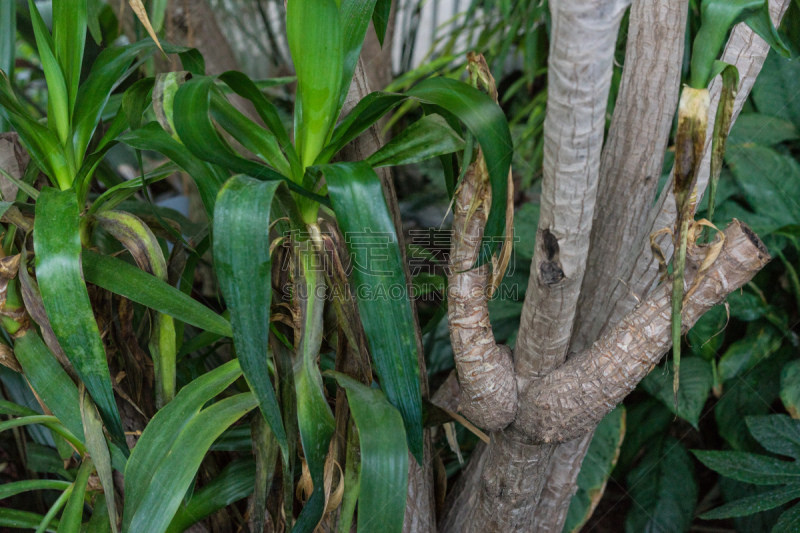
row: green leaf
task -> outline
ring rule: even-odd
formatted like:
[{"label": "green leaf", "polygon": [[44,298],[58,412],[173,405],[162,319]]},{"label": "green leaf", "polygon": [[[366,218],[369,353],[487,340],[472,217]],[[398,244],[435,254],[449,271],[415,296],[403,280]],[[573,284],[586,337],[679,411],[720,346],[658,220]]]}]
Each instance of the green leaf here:
[{"label": "green leaf", "polygon": [[[744,113],[739,116],[734,124],[729,136],[728,142],[730,146],[749,144],[753,143],[765,146],[771,146],[788,141],[800,139],[797,127],[791,122],[785,119],[760,113]],[[759,76],[759,80],[767,73],[762,70],[763,74]]]},{"label": "green leaf", "polygon": [[376,0],[375,7],[372,17],[373,25],[375,29],[378,40],[382,47],[383,47],[390,16],[391,8],[391,0]]},{"label": "green leaf", "polygon": [[295,298],[300,310],[301,327],[297,351],[301,359],[294,363],[294,371],[298,426],[305,458],[313,484],[313,492],[304,506],[292,531],[298,533],[310,533],[316,529],[323,515],[325,505],[324,482],[324,467],[330,441],[335,429],[335,420],[325,397],[322,379],[317,361],[322,340],[324,299],[320,297],[324,289],[324,278],[319,268],[321,264],[310,240],[298,244],[296,252],[297,261],[295,277]]},{"label": "green leaf", "polygon": [[[122,531],[135,532],[162,533],[166,531],[210,446],[223,431],[258,405],[255,398],[251,393],[243,393],[224,399],[201,411],[186,423],[168,451],[159,450],[165,457],[145,487],[146,492],[143,496],[137,511],[132,514],[130,526]],[[176,397],[168,406],[178,402]],[[152,426],[148,425],[145,432]]]},{"label": "green leaf", "polygon": [[393,222],[384,198],[379,178],[368,164],[363,163],[340,163],[319,167],[325,175],[339,226],[345,236],[354,267],[352,275],[358,298],[359,311],[381,386],[387,397],[403,416],[409,448],[418,461],[422,464],[422,427],[421,398],[413,313],[409,301],[403,265]]},{"label": "green leaf", "polygon": [[722,475],[736,480],[759,485],[770,485],[792,483],[800,483],[800,464],[793,462],[789,462],[766,456],[747,452],[725,451],[706,451],[694,450],[694,455],[706,466]]},{"label": "green leaf", "polygon": [[267,516],[267,498],[271,489],[276,468],[280,448],[274,435],[270,430],[262,416],[257,414],[251,419],[251,437],[252,451],[256,461],[256,470],[253,477],[255,481],[252,500],[249,506],[250,513],[254,531],[263,531]]},{"label": "green leaf", "polygon": [[76,386],[55,358],[39,336],[34,330],[28,330],[25,334],[15,340],[14,350],[17,357],[31,386],[51,412],[78,438],[84,440],[84,431],[80,411],[79,394]]},{"label": "green leaf", "polygon": [[68,97],[69,105],[68,109],[70,116],[76,104],[76,99],[80,78],[86,38],[87,22],[87,0],[54,0],[52,4],[53,36],[55,54],[63,71]]},{"label": "green leaf", "polygon": [[687,336],[692,353],[703,359],[710,361],[716,358],[717,351],[721,346],[725,338],[725,330],[728,320],[727,311],[724,305],[719,305],[714,307],[704,314],[695,324],[689,332]]},{"label": "green leaf", "polygon": [[287,37],[297,76],[297,87],[294,124],[296,148],[303,168],[312,165],[322,149],[337,118],[342,81],[344,57],[342,24],[338,6],[334,0],[290,0],[287,5]]},{"label": "green leaf", "polygon": [[337,111],[340,111],[346,97],[353,78],[354,73],[368,28],[370,19],[374,17],[377,5],[376,0],[342,0],[340,9],[342,25],[343,47],[343,70]]},{"label": "green leaf", "polygon": [[[70,128],[70,111],[72,107],[65,78],[57,57],[53,40],[33,0],[28,0],[28,4],[36,40],[39,56],[47,83],[48,93],[48,126],[50,130],[57,134],[62,145],[66,145],[68,141]],[[69,186],[71,182],[61,183],[62,188]],[[57,179],[61,176],[51,176]]]},{"label": "green leaf", "polygon": [[571,499],[563,531],[577,533],[590,518],[604,492],[606,484],[618,459],[626,429],[625,410],[624,406],[619,406],[606,416],[597,427],[588,450],[582,464],[577,480],[578,489]]},{"label": "green leaf", "polygon": [[167,283],[115,257],[101,255],[90,250],[83,250],[83,271],[87,281],[160,312],[204,330],[228,337],[232,336],[230,324],[222,317]]},{"label": "green leaf", "polygon": [[[20,510],[4,508],[0,508],[0,526],[11,528],[28,529],[36,529],[42,521],[44,517],[39,514]],[[58,526],[58,520],[52,519],[45,530],[49,533],[56,533]]]},{"label": "green leaf", "polygon": [[452,129],[445,119],[440,115],[435,115],[426,116],[411,125],[374,153],[366,160],[372,167],[395,166],[420,162],[434,157],[459,151],[464,149],[465,143],[458,133]]},{"label": "green leaf", "polygon": [[37,277],[46,312],[55,336],[97,405],[113,441],[123,452],[127,452],[127,444],[114,397],[105,351],[82,275],[81,266],[80,218],[77,200],[73,191],[60,191],[44,187],[36,203],[36,216],[34,224],[34,241]]},{"label": "green leaf", "polygon": [[[182,434],[183,429],[196,419],[203,405],[223,391],[241,375],[241,371],[238,360],[233,360],[201,376],[182,388],[173,401],[157,412],[143,432],[128,461],[125,471],[125,507],[123,515],[123,531],[128,531],[134,516],[142,507],[151,488],[155,491],[164,489],[152,482],[167,459],[169,452]],[[132,531],[151,531],[147,529],[135,529]],[[150,510],[149,504],[143,507],[146,511]],[[178,503],[184,492],[177,489],[180,493]],[[219,428],[220,434],[228,426]],[[187,455],[187,450],[177,455]],[[203,449],[201,456],[205,454]]]},{"label": "green leaf", "polygon": [[105,501],[112,531],[116,533],[117,529],[117,518],[111,457],[102,426],[102,421],[93,402],[85,393],[85,389],[81,389],[81,416],[86,437],[86,446],[92,458],[106,496]]},{"label": "green leaf", "polygon": [[38,479],[30,479],[21,481],[6,483],[0,485],[0,500],[6,499],[25,492],[36,490],[56,490],[63,491],[70,485],[69,481]]},{"label": "green leaf", "polygon": [[701,6],[701,26],[694,40],[691,57],[691,76],[689,85],[695,89],[705,88],[711,80],[713,65],[721,50],[730,29],[737,23],[751,15],[764,6],[766,0],[705,0]]},{"label": "green leaf", "polygon": [[195,182],[209,219],[213,218],[215,198],[226,177],[211,165],[198,159],[184,146],[176,141],[156,122],[150,122],[143,127],[120,136],[120,140],[135,149],[156,151],[167,157],[184,170]]},{"label": "green leaf", "polygon": [[797,504],[782,514],[772,531],[772,533],[795,533],[800,527],[800,504]]},{"label": "green leaf", "polygon": [[714,520],[744,516],[771,509],[779,506],[799,497],[800,497],[800,484],[794,484],[781,487],[771,491],[744,498],[724,505],[702,515],[701,518],[709,520]]},{"label": "green leaf", "polygon": [[641,385],[647,392],[659,400],[676,415],[682,418],[697,428],[700,416],[713,384],[712,370],[709,362],[697,357],[687,357],[682,362],[680,370],[680,387],[677,393],[677,405],[676,405],[672,387],[673,379],[673,364],[670,360],[664,368],[657,367],[641,381]]},{"label": "green leaf", "polygon": [[167,533],[182,533],[193,524],[202,520],[216,512],[250,495],[253,491],[253,481],[255,474],[255,462],[249,458],[240,458],[231,462],[213,479],[192,495],[186,506],[181,506],[167,529]]},{"label": "green leaf", "polygon": [[744,373],[772,355],[781,347],[783,336],[777,329],[768,324],[753,322],[748,328],[746,337],[731,344],[719,361],[718,368],[720,381],[724,382]]},{"label": "green leaf", "polygon": [[106,48],[95,60],[87,77],[78,90],[73,119],[75,157],[77,161],[82,161],[91,138],[100,121],[101,114],[112,92],[131,72],[129,68],[138,54],[142,53],[147,57],[157,49],[151,40],[145,40],[127,46]]},{"label": "green leaf", "polygon": [[504,237],[508,187],[508,176],[511,164],[513,145],[509,129],[502,109],[486,94],[466,84],[447,78],[439,77],[426,80],[409,90],[407,94],[441,107],[456,116],[468,129],[478,142],[483,153],[489,173],[492,195],[492,200],[489,217],[484,230],[484,247],[481,262],[485,262]]},{"label": "green leaf", "polygon": [[639,464],[627,477],[627,487],[632,499],[636,503],[627,514],[625,527],[626,533],[639,533],[645,531],[658,531],[662,533],[682,533],[689,530],[697,500],[698,490],[694,475],[691,458],[681,443],[671,438],[665,438],[661,444],[648,452]]},{"label": "green leaf", "polygon": [[800,360],[796,360],[785,365],[781,372],[780,387],[780,398],[785,408],[794,419],[800,419]]},{"label": "green leaf", "polygon": [[[5,72],[8,76],[13,78],[14,69],[16,57],[16,39],[17,35],[16,20],[16,2],[0,2],[0,71]],[[3,117],[0,115],[0,132],[8,131]]]},{"label": "green leaf", "polygon": [[334,377],[347,393],[348,403],[358,431],[361,454],[359,490],[358,533],[377,531],[390,533],[403,531],[403,522],[405,513],[408,475],[408,456],[402,418],[380,390],[369,387],[341,373],[329,371],[325,374]]},{"label": "green leaf", "polygon": [[281,417],[280,410],[272,383],[267,362],[269,347],[268,341],[272,292],[269,229],[271,204],[279,182],[265,182],[244,176],[235,176],[228,181],[219,193],[216,204],[213,255],[221,292],[228,306],[237,356],[240,361],[245,378],[258,399],[260,409],[280,445],[283,455],[288,453],[286,436]]},{"label": "green leaf", "polygon": [[755,439],[767,450],[777,454],[800,459],[800,422],[782,414],[776,414],[765,416],[751,416],[746,419],[748,428]]},{"label": "green leaf", "polygon": [[754,102],[759,112],[764,114],[791,122],[796,128],[800,128],[800,101],[794,97],[796,93],[796,81],[800,73],[800,61],[787,61],[780,57],[776,51],[769,51],[762,70],[757,79],[752,92]]},{"label": "green leaf", "polygon": [[94,507],[91,518],[87,524],[85,531],[87,533],[114,533],[117,531],[115,522],[113,525],[114,529],[112,531],[112,524],[108,512],[108,508],[105,496],[105,494],[98,494],[95,498]]},{"label": "green leaf", "polygon": [[85,457],[82,462],[75,481],[72,492],[69,497],[60,520],[58,529],[58,533],[80,533],[81,529],[85,494],[89,476],[93,472],[94,468],[91,458]]}]

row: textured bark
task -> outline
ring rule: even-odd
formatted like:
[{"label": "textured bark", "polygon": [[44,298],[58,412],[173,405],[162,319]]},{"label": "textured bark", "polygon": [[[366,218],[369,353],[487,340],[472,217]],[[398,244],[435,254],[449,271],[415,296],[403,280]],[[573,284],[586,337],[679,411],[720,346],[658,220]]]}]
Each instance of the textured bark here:
[{"label": "textured bark", "polygon": [[[602,323],[597,329],[601,331],[614,323],[636,305],[641,297],[650,291],[658,278],[658,264],[651,251],[649,239],[650,233],[675,224],[675,204],[670,180],[665,187],[657,202],[650,212],[647,223],[648,231],[627,257],[619,270],[620,274],[616,281],[605,306],[598,314]],[[746,25],[740,23],[734,29],[723,54],[722,60],[736,66],[740,73],[741,78],[739,91],[734,105],[733,124],[750,92],[760,71],[770,47]],[[698,198],[702,198],[710,174],[710,139],[699,172],[697,186]],[[709,113],[709,132],[713,127],[722,84],[717,79],[710,85],[711,105]],[[790,0],[771,0],[769,5],[774,22],[778,23],[790,4]],[[658,241],[668,260],[672,253],[671,239],[667,237]]]},{"label": "textured bark", "polygon": [[[521,410],[515,423],[534,439],[541,442],[562,442],[577,438],[589,431],[624,398],[659,361],[671,346],[671,283],[663,283],[643,302],[590,348],[576,355],[527,391],[520,399],[525,408]],[[712,246],[708,245],[693,247],[687,252],[686,287],[696,286],[683,306],[682,327],[685,332],[710,308],[722,302],[729,293],[741,287],[770,261],[766,248],[754,233],[742,223],[735,221],[725,231],[725,242],[719,256],[707,272],[698,276],[697,272]]]},{"label": "textured bark", "polygon": [[[606,143],[603,150],[597,196],[599,206],[619,205],[625,209],[598,209],[595,214],[586,271],[579,300],[575,331],[571,343],[571,351],[577,352],[588,348],[599,335],[603,307],[608,306],[609,292],[613,290],[621,263],[635,243],[641,242],[648,227],[645,223],[657,187],[680,90],[680,79],[684,50],[688,0],[635,0],[631,11],[622,81]],[[576,480],[584,457],[593,436],[591,432],[575,440],[560,444],[553,454],[548,470],[548,478],[534,518],[533,531],[558,533],[562,531],[571,499],[577,489]]]},{"label": "textured bark", "polygon": [[550,4],[552,23],[549,61],[547,113],[544,128],[544,175],[542,185],[540,216],[535,249],[515,354],[517,375],[522,382],[544,375],[564,361],[571,335],[588,251],[599,171],[614,53],[621,19],[628,3],[624,0],[562,0]]},{"label": "textured bark", "polygon": [[[671,193],[672,187],[668,184],[645,223],[639,218],[636,207],[630,203],[601,202],[605,205],[624,205],[623,209],[608,208],[608,212],[625,219],[637,215],[636,222],[647,230],[630,241],[619,240],[608,233],[614,229],[604,229],[600,219],[596,217],[589,265],[583,290],[594,291],[581,294],[579,309],[591,309],[580,313],[571,347],[571,351],[581,351],[636,305],[641,297],[647,294],[657,279],[658,265],[652,256],[649,240],[650,233],[660,228],[672,226],[675,218],[675,205]],[[591,441],[590,434],[576,440],[562,444],[554,454],[546,490],[536,514],[535,531],[558,532],[562,530],[571,497],[577,488],[575,484],[580,465]],[[765,42],[744,24],[740,24],[733,31],[723,54],[723,60],[736,65],[742,76],[741,84],[735,107],[734,121],[751,90],[769,49]],[[708,181],[710,154],[710,143],[700,170],[698,185],[701,195]],[[770,8],[774,22],[778,23],[790,3],[786,0],[770,0]],[[709,128],[713,127],[721,86],[717,79],[711,86],[712,99]],[[649,65],[640,75],[645,78],[660,76],[660,70]],[[661,244],[668,258],[672,251],[672,242],[666,237]],[[663,154],[657,151],[649,155],[660,163],[651,167],[660,169]],[[642,141],[641,133],[630,133],[630,139],[636,144]],[[649,185],[641,178],[630,186],[645,188]],[[652,195],[640,199],[645,207],[650,208]],[[605,254],[594,253],[594,246],[606,248]],[[604,264],[616,264],[616,269],[603,269]],[[603,197],[603,173],[598,197]],[[608,145],[614,146],[611,130]],[[623,100],[622,94],[617,102],[617,111]],[[628,131],[636,132],[635,125],[630,125]],[[626,56],[626,72],[631,62]],[[614,240],[620,244],[619,249],[612,245]],[[635,11],[634,7],[631,23],[633,29]],[[680,90],[676,85],[666,90]],[[666,109],[673,113],[674,105]],[[683,60],[679,53],[675,59]],[[660,31],[652,34],[663,36]],[[664,42],[660,37],[656,44]],[[641,168],[649,168],[644,162]],[[622,193],[627,189],[618,187]],[[597,272],[606,272],[604,277]]]},{"label": "textured bark", "polygon": [[[424,465],[419,465],[409,453],[409,472],[408,493],[404,526],[404,532],[422,533],[436,531],[433,483],[432,446],[430,436],[430,430],[426,430],[424,436]],[[410,289],[411,279],[404,242],[401,216],[390,168],[380,168],[375,170],[380,177],[386,202],[394,223],[403,262],[406,280]],[[362,161],[382,146],[379,128],[374,125],[342,150],[343,159],[349,161]],[[359,59],[351,86],[343,107],[343,115],[350,111],[360,99],[370,93],[370,86],[362,60]],[[415,318],[415,333],[423,399],[429,395],[421,331],[417,320]],[[414,300],[411,300],[413,316],[417,317]]]}]

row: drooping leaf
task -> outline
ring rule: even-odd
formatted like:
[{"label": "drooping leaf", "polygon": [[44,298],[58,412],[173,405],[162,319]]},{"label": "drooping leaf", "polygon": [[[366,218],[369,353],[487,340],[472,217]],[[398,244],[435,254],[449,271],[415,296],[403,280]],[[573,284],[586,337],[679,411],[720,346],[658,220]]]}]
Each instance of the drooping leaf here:
[{"label": "drooping leaf", "polygon": [[383,46],[391,11],[391,0],[377,0],[375,4],[375,9],[372,16],[373,26],[374,26],[379,43]]},{"label": "drooping leaf", "polygon": [[34,226],[34,244],[36,255],[36,269],[39,286],[50,324],[60,344],[97,406],[113,441],[123,452],[127,452],[127,445],[120,417],[114,397],[105,351],[93,313],[87,289],[82,277],[81,263],[80,220],[77,200],[73,191],[60,191],[50,188],[44,188],[36,204],[36,216]]},{"label": "drooping leaf", "polygon": [[269,229],[271,204],[279,182],[265,182],[244,176],[235,176],[228,181],[218,195],[215,211],[214,262],[222,294],[228,304],[235,347],[245,378],[258,399],[260,410],[278,441],[284,455],[288,453],[286,435],[268,367],[270,308],[272,293]]},{"label": "drooping leaf", "polygon": [[[4,508],[0,508],[0,526],[11,528],[28,529],[36,529],[41,523],[44,517],[40,514],[14,509]],[[58,520],[52,519],[44,531],[51,533],[57,533],[58,524]]]},{"label": "drooping leaf", "polygon": [[57,490],[64,491],[71,483],[67,481],[43,479],[31,479],[21,481],[6,483],[0,485],[0,499],[6,499],[25,492],[37,490]]},{"label": "drooping leaf", "polygon": [[[128,528],[123,527],[123,532],[134,532],[145,531],[155,533],[165,533],[179,507],[181,502],[210,446],[225,429],[258,405],[255,398],[251,393],[242,393],[222,400],[201,411],[186,422],[146,486],[138,510],[132,513],[132,517]],[[168,406],[176,403],[177,399],[172,402]],[[163,455],[165,450],[159,450]]]},{"label": "drooping leaf", "polygon": [[708,187],[708,209],[707,220],[713,221],[716,193],[725,153],[734,110],[734,106],[739,84],[739,75],[738,70],[734,65],[724,64],[721,74],[722,82],[722,87],[712,135],[712,145],[711,166]]},{"label": "drooping leaf", "polygon": [[341,373],[329,372],[347,392],[348,404],[357,427],[360,445],[359,506],[357,527],[359,533],[378,531],[390,533],[403,531],[403,521],[405,512],[408,475],[408,456],[402,418],[380,390],[369,387]]},{"label": "drooping leaf", "polygon": [[434,157],[459,151],[464,149],[465,143],[458,133],[452,129],[445,119],[440,115],[433,114],[424,117],[411,125],[374,153],[366,161],[374,168],[388,166],[395,166],[420,162]]},{"label": "drooping leaf", "polygon": [[386,396],[403,416],[409,448],[421,464],[422,458],[422,423],[419,372],[413,317],[394,225],[385,202],[379,178],[368,164],[363,163],[339,163],[320,167],[325,175],[339,226],[344,234],[349,236],[348,248],[355,266],[352,274],[354,285],[358,288],[358,306],[377,373]]},{"label": "drooping leaf", "polygon": [[204,330],[228,337],[232,336],[229,322],[203,305],[167,283],[117,258],[99,254],[90,250],[84,250],[82,255],[83,259],[83,271],[87,281],[153,309]]},{"label": "drooping leaf", "polygon": [[123,515],[123,531],[127,531],[134,515],[138,512],[144,501],[151,482],[184,428],[193,420],[207,402],[223,391],[241,375],[241,371],[238,360],[233,360],[197,378],[180,390],[175,399],[158,412],[144,430],[128,461],[125,471],[125,507]]},{"label": "drooping leaf", "polygon": [[627,514],[625,527],[626,533],[638,533],[644,531],[659,531],[663,533],[683,533],[689,529],[697,500],[698,490],[694,477],[692,461],[682,444],[672,438],[665,438],[661,444],[648,452],[639,464],[627,477],[627,485],[631,497],[636,503]]}]

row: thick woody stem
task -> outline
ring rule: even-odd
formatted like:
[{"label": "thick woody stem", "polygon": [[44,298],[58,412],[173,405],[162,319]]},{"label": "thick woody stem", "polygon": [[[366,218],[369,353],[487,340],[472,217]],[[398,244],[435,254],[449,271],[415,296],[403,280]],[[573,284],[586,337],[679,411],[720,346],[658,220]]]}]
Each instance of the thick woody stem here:
[{"label": "thick woody stem", "polygon": [[[521,399],[524,406],[514,424],[537,442],[562,442],[576,438],[589,431],[624,398],[659,361],[670,348],[671,284],[665,283],[589,349],[575,356],[525,393]],[[695,247],[688,253],[686,279],[688,284],[697,283],[696,289],[684,306],[682,324],[686,332],[709,309],[722,302],[729,293],[741,287],[769,262],[770,256],[758,237],[744,224],[734,220],[725,231],[725,243],[719,256],[707,272],[694,279],[697,271],[710,249],[711,245]]]},{"label": "thick woody stem", "polygon": [[475,162],[470,165],[457,192],[454,205],[453,230],[447,293],[449,330],[460,387],[459,410],[464,416],[483,429],[498,430],[506,426],[514,419],[517,403],[517,390],[510,348],[495,343],[487,305],[489,276],[488,265],[473,268],[481,249],[481,243],[491,201],[491,192],[485,160],[480,152]]}]

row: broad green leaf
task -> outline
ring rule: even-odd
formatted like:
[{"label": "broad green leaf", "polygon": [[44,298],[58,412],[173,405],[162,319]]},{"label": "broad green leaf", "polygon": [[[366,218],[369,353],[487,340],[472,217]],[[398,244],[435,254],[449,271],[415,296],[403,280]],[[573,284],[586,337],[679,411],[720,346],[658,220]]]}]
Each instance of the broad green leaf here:
[{"label": "broad green leaf", "polygon": [[577,480],[578,489],[571,499],[563,532],[578,532],[592,515],[604,492],[606,484],[616,464],[626,430],[625,411],[624,406],[619,406],[606,416],[597,427],[588,450],[582,464]]},{"label": "broad green leaf", "polygon": [[89,476],[93,472],[94,468],[92,460],[88,457],[84,457],[77,475],[72,492],[67,502],[60,520],[58,529],[58,533],[81,533],[81,528],[85,494]]},{"label": "broad green leaf", "polygon": [[210,446],[221,433],[257,405],[255,397],[250,393],[243,393],[222,400],[201,411],[185,424],[150,481],[138,510],[133,514],[129,528],[122,531],[135,532],[162,533],[166,531]]},{"label": "broad green leaf", "polygon": [[268,368],[270,308],[272,292],[269,229],[271,204],[279,182],[265,182],[244,176],[235,176],[228,181],[218,195],[215,210],[214,244],[213,248],[214,262],[222,294],[228,306],[236,351],[245,378],[258,399],[260,410],[278,441],[284,455],[288,453],[286,437],[277,400]]},{"label": "broad green leaf", "polygon": [[422,427],[421,398],[413,315],[408,295],[404,270],[394,225],[383,195],[382,187],[378,177],[368,164],[362,163],[340,163],[319,167],[325,176],[339,226],[345,236],[354,266],[352,277],[357,294],[359,311],[381,386],[387,397],[403,416],[409,448],[418,461],[422,464]]},{"label": "broad green leaf", "polygon": [[648,452],[639,464],[627,477],[627,488],[632,499],[636,503],[627,514],[625,527],[626,533],[638,533],[646,531],[658,531],[662,533],[682,533],[689,530],[697,501],[698,489],[694,476],[692,460],[682,444],[671,438],[665,438],[661,444]]},{"label": "broad green leaf", "polygon": [[783,336],[778,330],[770,325],[761,324],[753,321],[748,327],[746,337],[731,344],[722,356],[718,364],[719,380],[724,382],[751,369],[763,360],[771,356],[781,347]]},{"label": "broad green leaf", "polygon": [[769,148],[753,145],[732,148],[725,158],[751,209],[771,222],[769,229],[773,231],[781,227],[794,224],[800,224],[800,166],[793,158],[781,155]]},{"label": "broad green leaf", "polygon": [[83,250],[83,271],[87,281],[160,312],[204,330],[228,337],[232,336],[230,325],[227,320],[172,286],[120,259],[99,254],[90,250]]},{"label": "broad green leaf", "polygon": [[350,409],[358,431],[360,445],[359,508],[357,525],[359,533],[378,531],[390,533],[403,531],[403,521],[405,512],[408,475],[408,456],[402,418],[380,390],[369,387],[341,373],[329,372],[346,391]]},{"label": "broad green leaf", "polygon": [[105,351],[94,316],[86,287],[82,277],[81,264],[80,219],[77,201],[73,190],[61,191],[44,187],[36,203],[36,216],[34,226],[34,239],[37,279],[50,324],[61,346],[88,390],[97,406],[113,441],[123,452],[127,452],[127,444],[114,397]]},{"label": "broad green leaf", "polygon": [[747,417],[747,425],[754,438],[768,451],[800,460],[800,422],[782,414],[763,416],[753,416]]},{"label": "broad green leaf", "polygon": [[724,305],[719,305],[714,307],[702,316],[695,324],[689,332],[687,336],[690,347],[692,353],[706,360],[711,360],[716,358],[717,351],[721,346],[725,338],[725,327],[728,321],[727,311]]},{"label": "broad green leaf", "polygon": [[80,81],[87,27],[87,0],[54,0],[52,3],[54,51],[63,72],[68,98],[68,112],[71,117],[76,104],[76,98]]},{"label": "broad green leaf", "polygon": [[287,4],[287,25],[286,29],[289,47],[297,76],[297,87],[294,124],[296,148],[303,168],[312,165],[328,139],[330,131],[337,119],[342,81],[344,56],[342,23],[338,6],[334,0],[290,0]]},{"label": "broad green leaf", "polygon": [[702,519],[713,520],[744,516],[771,509],[784,504],[796,498],[800,497],[800,484],[790,484],[771,491],[748,497],[729,503],[701,515]]},{"label": "broad green leaf", "polygon": [[330,441],[335,429],[335,420],[325,397],[322,378],[317,363],[322,340],[324,300],[320,291],[324,290],[324,281],[320,266],[321,262],[312,242],[307,240],[298,244],[296,249],[295,296],[300,312],[301,328],[299,332],[298,353],[299,360],[294,362],[294,372],[298,425],[304,454],[313,484],[313,492],[304,506],[292,531],[298,533],[310,533],[316,529],[323,515],[325,505],[324,482],[324,467]]},{"label": "broad green leaf", "polygon": [[781,373],[780,388],[780,397],[783,404],[789,414],[795,419],[800,419],[800,360],[795,360],[785,365]]},{"label": "broad green leaf", "polygon": [[80,403],[78,389],[68,375],[60,365],[35,330],[28,330],[25,334],[15,340],[14,351],[20,363],[31,386],[51,412],[79,439],[84,439],[84,433],[80,410]]},{"label": "broad green leaf", "polygon": [[[174,400],[158,411],[143,432],[128,461],[125,471],[125,507],[123,515],[123,531],[129,531],[133,517],[144,505],[144,509],[149,510],[150,503],[144,504],[151,488],[162,491],[163,487],[153,486],[152,481],[160,470],[185,427],[197,419],[197,415],[205,404],[223,391],[242,374],[238,360],[233,360],[196,379],[181,389]],[[216,436],[200,454],[201,459]],[[151,531],[147,529],[133,529],[133,531]],[[221,434],[227,426],[218,428]],[[177,455],[187,455],[186,450]],[[183,497],[180,493],[178,502]],[[172,516],[167,518],[167,525]],[[169,469],[175,464],[171,463]]]},{"label": "broad green leaf", "polygon": [[[739,116],[734,124],[729,136],[728,142],[730,146],[749,144],[759,144],[765,146],[772,146],[787,141],[800,139],[800,134],[797,128],[791,121],[781,118],[760,113],[744,113]],[[761,80],[761,74],[758,79]]]},{"label": "broad green leaf", "polygon": [[0,500],[6,499],[25,492],[37,490],[57,490],[64,491],[70,484],[70,482],[59,480],[34,479],[20,481],[7,483],[0,485]]},{"label": "broad green leaf", "polygon": [[795,533],[800,527],[800,504],[796,504],[781,515],[778,521],[772,531],[772,533]]},{"label": "broad green leaf", "polygon": [[184,170],[194,181],[197,186],[208,217],[212,220],[214,209],[214,201],[225,179],[221,173],[211,165],[198,159],[184,146],[176,141],[155,122],[151,122],[140,128],[120,136],[120,140],[135,149],[156,151],[167,157]]},{"label": "broad green leaf", "polygon": [[701,26],[694,40],[691,57],[691,76],[689,85],[695,89],[705,88],[711,80],[713,66],[724,44],[729,30],[738,22],[751,15],[764,6],[766,0],[707,0],[702,3],[701,10]]},{"label": "broad green leaf", "polygon": [[694,450],[694,455],[706,466],[722,475],[736,480],[759,485],[770,485],[792,483],[800,483],[800,464],[793,462],[789,462],[767,456],[747,452],[725,451],[706,451]]},{"label": "broad green leaf", "polygon": [[147,57],[153,53],[155,49],[154,43],[148,39],[133,44],[121,47],[111,47],[104,50],[93,63],[89,74],[78,90],[73,119],[75,157],[77,161],[82,161],[91,138],[100,121],[100,117],[112,91],[130,74],[129,68],[136,57],[141,53]]},{"label": "broad green leaf", "polygon": [[672,387],[673,379],[673,364],[670,360],[664,368],[658,366],[653,370],[642,380],[641,385],[646,391],[659,400],[676,415],[684,419],[696,428],[703,408],[707,400],[713,384],[712,370],[709,362],[697,357],[686,357],[682,362],[680,370],[680,387],[677,393],[677,405],[676,405]]},{"label": "broad green leaf", "polygon": [[186,506],[181,506],[167,529],[167,533],[182,533],[193,524],[208,517],[217,511],[233,503],[249,496],[253,491],[253,481],[255,474],[255,462],[249,458],[240,458],[231,462],[213,479],[192,495]]},{"label": "broad green leaf", "polygon": [[465,143],[459,134],[454,130],[450,126],[442,116],[433,114],[426,116],[411,125],[374,153],[366,161],[374,168],[388,166],[395,166],[420,162],[441,155],[459,151],[464,149]]},{"label": "broad green leaf", "polygon": [[786,61],[775,51],[770,51],[765,61],[764,66],[756,81],[752,91],[754,104],[760,113],[792,122],[795,128],[800,128],[800,101],[795,97],[797,76],[800,75],[800,62],[794,61]]},{"label": "broad green leaf", "polygon": [[[0,508],[0,526],[11,528],[28,529],[36,529],[40,524],[44,517],[39,514],[20,510],[5,508]],[[58,524],[58,520],[52,519],[44,531],[51,533],[57,533]]]},{"label": "broad green leaf", "polygon": [[[33,0],[28,0],[28,4],[36,40],[39,56],[47,83],[48,91],[48,126],[51,131],[57,134],[62,146],[67,144],[69,137],[71,108],[69,95],[64,74],[58,60],[53,40]],[[64,183],[59,182],[62,188],[69,187],[71,180]],[[61,176],[50,176],[59,180]]]}]

